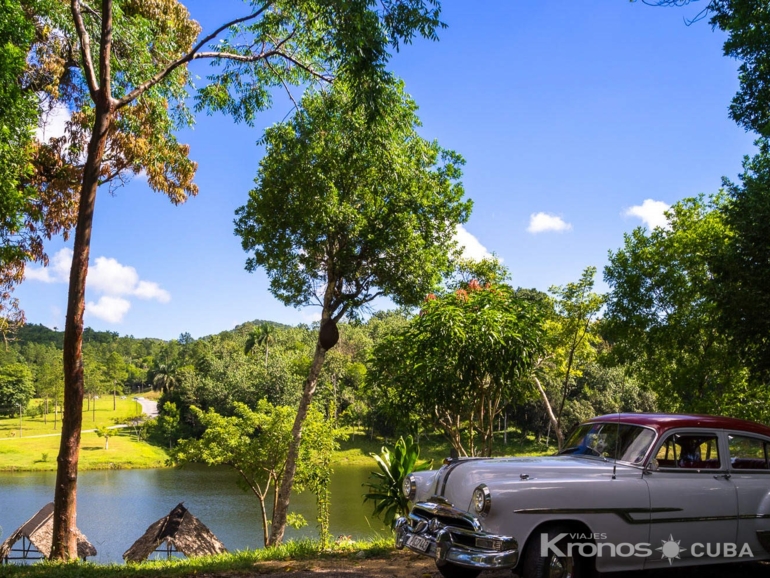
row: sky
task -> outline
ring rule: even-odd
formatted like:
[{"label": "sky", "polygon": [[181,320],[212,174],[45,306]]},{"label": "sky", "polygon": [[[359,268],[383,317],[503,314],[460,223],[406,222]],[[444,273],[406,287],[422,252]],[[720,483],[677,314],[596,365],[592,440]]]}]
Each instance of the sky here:
[{"label": "sky", "polygon": [[[737,88],[737,62],[721,55],[724,35],[703,21],[687,26],[683,19],[696,15],[700,7],[657,8],[621,0],[570,2],[563,0],[443,0],[443,19],[448,26],[437,43],[420,39],[393,55],[390,66],[420,107],[421,135],[465,156],[464,188],[474,203],[472,216],[457,236],[471,257],[495,253],[511,271],[513,285],[544,290],[576,280],[587,266],[598,267],[597,291],[608,290],[600,276],[609,254],[622,246],[624,234],[639,226],[665,226],[664,209],[682,198],[718,191],[723,176],[736,180],[744,155],[753,153],[753,137],[728,118],[728,105]],[[258,117],[254,127],[236,124],[223,115],[199,115],[194,129],[181,131],[178,139],[191,145],[191,157],[199,163],[196,180],[201,193],[178,208],[138,178],[113,196],[100,189],[96,206],[87,293],[86,326],[142,337],[174,338],[187,331],[195,338],[229,329],[248,320],[267,319],[289,324],[308,323],[319,318],[318,308],[290,309],[271,296],[264,271],[249,273],[243,268],[247,257],[233,231],[234,210],[245,203],[264,150],[256,144],[265,128],[284,119],[291,109],[290,100],[278,93],[273,108]],[[46,247],[52,261],[47,269],[31,266],[17,294],[30,322],[63,329],[71,242],[54,239]],[[184,2],[207,33],[229,19],[245,14],[245,4],[236,0],[191,0]],[[204,78],[209,72],[206,63],[193,63],[192,73]],[[54,117],[45,134],[56,130]]]}]

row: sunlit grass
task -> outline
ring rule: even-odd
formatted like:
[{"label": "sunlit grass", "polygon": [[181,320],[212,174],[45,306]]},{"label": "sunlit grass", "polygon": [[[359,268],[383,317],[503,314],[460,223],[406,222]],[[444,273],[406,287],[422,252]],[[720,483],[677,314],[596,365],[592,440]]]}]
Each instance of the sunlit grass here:
[{"label": "sunlit grass", "polygon": [[90,563],[79,563],[63,564],[47,562],[39,563],[29,566],[0,566],[0,576],[31,578],[148,578],[198,576],[219,572],[231,573],[252,570],[261,562],[278,561],[294,561],[350,558],[355,559],[377,557],[393,551],[393,538],[389,536],[381,536],[370,540],[352,541],[333,545],[330,549],[322,550],[318,542],[311,540],[291,541],[275,548],[243,551],[215,556],[189,559],[173,559],[166,561],[156,561],[125,565],[117,564],[101,565]]},{"label": "sunlit grass", "polygon": [[[47,423],[42,416],[31,418],[25,416],[21,423],[18,418],[0,418],[0,471],[43,471],[56,469],[56,458],[59,452],[61,423],[59,419],[54,430],[54,417],[52,413],[47,416]],[[163,449],[134,439],[131,428],[113,430],[115,435],[110,437],[108,450],[104,449],[104,440],[93,433],[82,433],[79,468],[82,470],[95,469],[151,468],[164,467],[167,455]],[[123,422],[141,412],[140,406],[129,397],[125,399],[117,398],[115,411],[112,396],[105,396],[96,401],[95,410],[85,411],[88,406],[84,403],[83,428],[84,432],[103,426],[112,426]]]},{"label": "sunlit grass", "polygon": [[[376,437],[372,439],[362,431],[351,428],[348,432],[348,439],[342,443],[339,451],[334,454],[333,462],[341,464],[373,464],[370,452],[379,454],[383,445],[392,446],[396,440]],[[537,456],[553,454],[556,450],[555,440],[548,446],[543,442],[537,442],[535,438],[531,436],[523,437],[519,431],[511,429],[508,433],[508,444],[503,443],[503,437],[502,433],[495,432],[493,456]],[[451,445],[439,434],[434,434],[428,437],[421,437],[419,441],[422,459],[434,459],[434,467],[438,467],[444,458],[450,455]]]}]

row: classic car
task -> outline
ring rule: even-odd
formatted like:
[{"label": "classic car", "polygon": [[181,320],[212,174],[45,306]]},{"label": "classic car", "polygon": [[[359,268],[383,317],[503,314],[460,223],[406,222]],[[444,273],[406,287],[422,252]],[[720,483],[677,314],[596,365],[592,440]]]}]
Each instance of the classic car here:
[{"label": "classic car", "polygon": [[557,455],[548,457],[446,459],[439,470],[412,473],[404,479],[403,492],[412,505],[409,515],[396,520],[396,546],[434,558],[441,574],[448,578],[474,578],[484,569],[511,568],[524,578],[581,578],[594,573],[766,560],[770,558],[770,427],[742,420],[710,416],[654,414],[612,414],[591,419],[576,428]]}]

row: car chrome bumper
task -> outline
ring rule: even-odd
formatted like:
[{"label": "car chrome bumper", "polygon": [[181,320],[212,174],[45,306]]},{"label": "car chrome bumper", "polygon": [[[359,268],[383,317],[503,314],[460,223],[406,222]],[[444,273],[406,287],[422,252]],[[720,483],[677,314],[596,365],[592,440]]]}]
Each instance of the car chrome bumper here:
[{"label": "car chrome bumper", "polygon": [[503,569],[515,567],[519,557],[518,544],[514,538],[494,535],[443,524],[435,520],[427,521],[410,513],[409,517],[401,517],[396,522],[396,548],[401,549],[406,548],[418,554],[461,566],[480,569]]}]

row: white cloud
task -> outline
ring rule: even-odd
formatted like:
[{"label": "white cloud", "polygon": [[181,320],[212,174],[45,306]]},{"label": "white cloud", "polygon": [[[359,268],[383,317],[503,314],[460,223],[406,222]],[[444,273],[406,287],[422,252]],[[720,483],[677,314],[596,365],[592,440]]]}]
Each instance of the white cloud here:
[{"label": "white cloud", "polygon": [[47,283],[63,283],[68,281],[73,253],[69,248],[64,248],[59,251],[50,259],[48,267],[33,268],[27,267],[25,270],[25,278],[31,280],[35,280]]},{"label": "white cloud", "polygon": [[41,115],[40,124],[36,131],[36,139],[42,142],[46,142],[52,138],[59,138],[65,134],[65,125],[70,119],[71,115],[66,106],[58,104],[50,110]]},{"label": "white cloud", "polygon": [[97,303],[92,302],[88,302],[86,306],[86,315],[96,317],[110,323],[118,323],[122,321],[126,313],[130,310],[131,304],[128,300],[119,297],[105,296],[101,296]]},{"label": "white cloud", "polygon": [[566,222],[559,216],[543,212],[540,212],[530,215],[530,222],[527,231],[533,234],[552,231],[557,232],[564,232],[572,229],[572,225]]},{"label": "white cloud", "polygon": [[632,216],[641,219],[649,230],[659,227],[666,229],[670,226],[664,212],[670,209],[670,205],[662,201],[656,201],[652,199],[647,199],[640,205],[632,206],[624,212],[624,216]]},{"label": "white cloud", "polygon": [[139,281],[132,294],[142,299],[154,299],[162,303],[168,303],[171,299],[170,293],[162,288],[155,282],[144,281]]},{"label": "white cloud", "polygon": [[457,225],[455,233],[453,238],[462,249],[462,256],[467,259],[472,259],[478,261],[483,259],[492,257],[492,255],[478,240],[474,235],[469,232],[461,225]]},{"label": "white cloud", "polygon": [[[88,302],[86,312],[91,315],[112,323],[120,322],[132,305],[125,297],[135,297],[145,300],[155,300],[161,303],[168,303],[172,296],[156,282],[141,280],[135,268],[121,263],[114,258],[98,257],[88,269],[87,288],[100,296],[97,302]],[[68,281],[73,253],[69,248],[63,248],[52,257],[47,268],[27,268],[25,275],[26,279],[49,283],[64,283]]]}]

